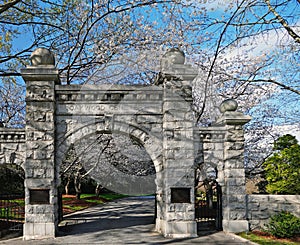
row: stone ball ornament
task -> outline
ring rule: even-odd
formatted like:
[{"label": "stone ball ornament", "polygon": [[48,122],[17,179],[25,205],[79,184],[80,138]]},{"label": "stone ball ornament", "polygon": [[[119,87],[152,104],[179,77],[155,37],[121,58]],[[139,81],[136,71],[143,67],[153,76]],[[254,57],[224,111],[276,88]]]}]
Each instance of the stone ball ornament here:
[{"label": "stone ball ornament", "polygon": [[55,59],[53,54],[49,49],[45,48],[37,48],[37,49],[33,51],[30,57],[32,67],[33,66],[38,66],[49,65],[54,66],[55,64]]},{"label": "stone ball ornament", "polygon": [[172,48],[168,50],[167,51],[164,56],[164,58],[168,59],[172,64],[184,64],[185,60],[185,55],[183,51],[178,48]]},{"label": "stone ball ornament", "polygon": [[238,102],[237,104],[236,100],[232,99],[226,99],[228,100],[224,100],[221,104],[219,108],[220,112],[223,113],[224,113],[228,111],[236,111],[238,107]]},{"label": "stone ball ornament", "polygon": [[178,65],[183,65],[185,62],[185,55],[183,51],[182,51],[178,48],[170,48],[172,49],[168,49],[166,53],[163,56],[161,62],[161,68],[163,68],[173,64]]}]

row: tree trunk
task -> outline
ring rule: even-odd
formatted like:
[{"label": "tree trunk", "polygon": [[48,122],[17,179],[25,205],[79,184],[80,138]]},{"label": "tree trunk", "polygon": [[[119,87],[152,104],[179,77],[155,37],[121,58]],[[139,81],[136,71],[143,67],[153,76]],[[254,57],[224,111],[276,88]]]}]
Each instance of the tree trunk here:
[{"label": "tree trunk", "polygon": [[207,202],[208,207],[211,209],[213,208],[213,191],[211,183],[210,185],[209,183],[208,188],[206,192],[206,196]]},{"label": "tree trunk", "polygon": [[65,187],[65,194],[68,195],[69,195],[69,189],[70,181],[71,181],[69,176],[66,184]]},{"label": "tree trunk", "polygon": [[100,193],[103,188],[98,182],[95,190],[95,193],[98,198],[100,194]]},{"label": "tree trunk", "polygon": [[81,180],[80,175],[78,172],[75,176],[74,180],[74,184],[76,193],[76,199],[79,200],[81,195]]}]

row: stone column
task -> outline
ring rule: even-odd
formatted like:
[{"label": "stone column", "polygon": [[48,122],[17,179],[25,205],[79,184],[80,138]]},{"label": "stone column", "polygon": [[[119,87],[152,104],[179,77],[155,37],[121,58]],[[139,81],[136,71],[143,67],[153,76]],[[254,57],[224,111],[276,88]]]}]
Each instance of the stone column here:
[{"label": "stone column", "polygon": [[39,48],[31,54],[31,65],[21,71],[22,76],[26,83],[26,158],[24,166],[25,170],[25,220],[23,236],[24,240],[47,238],[54,238],[58,221],[57,190],[57,174],[55,170],[55,93],[55,84],[59,79],[57,70],[54,65],[54,55],[48,50],[43,48]]},{"label": "stone column", "polygon": [[180,50],[172,49],[164,57],[162,61],[162,74],[160,81],[164,89],[163,104],[163,189],[157,199],[160,203],[161,213],[156,221],[156,227],[165,237],[193,237],[197,236],[197,226],[195,220],[194,195],[194,180],[195,176],[194,165],[194,149],[193,132],[194,124],[192,108],[192,96],[191,83],[197,74],[195,70],[189,66],[184,64],[184,55]]},{"label": "stone column", "polygon": [[225,100],[220,107],[220,111],[223,113],[221,117],[217,122],[225,127],[224,150],[224,179],[222,189],[222,205],[223,219],[222,223],[224,232],[240,232],[249,230],[248,220],[246,220],[246,203],[245,180],[244,155],[244,138],[243,125],[250,121],[251,117],[236,111],[238,106],[236,100]]}]

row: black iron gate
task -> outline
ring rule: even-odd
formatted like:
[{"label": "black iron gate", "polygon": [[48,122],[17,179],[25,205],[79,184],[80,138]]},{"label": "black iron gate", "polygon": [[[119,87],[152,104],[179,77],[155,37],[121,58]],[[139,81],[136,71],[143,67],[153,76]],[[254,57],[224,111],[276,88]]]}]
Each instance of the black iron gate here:
[{"label": "black iron gate", "polygon": [[202,184],[202,191],[196,190],[195,210],[195,214],[198,227],[198,230],[222,230],[222,197],[221,186],[215,181],[207,181]]},{"label": "black iron gate", "polygon": [[7,194],[9,195],[0,195],[0,234],[4,234],[10,231],[20,231],[23,229],[24,217],[25,213],[24,206],[24,197],[25,196],[21,195]]}]

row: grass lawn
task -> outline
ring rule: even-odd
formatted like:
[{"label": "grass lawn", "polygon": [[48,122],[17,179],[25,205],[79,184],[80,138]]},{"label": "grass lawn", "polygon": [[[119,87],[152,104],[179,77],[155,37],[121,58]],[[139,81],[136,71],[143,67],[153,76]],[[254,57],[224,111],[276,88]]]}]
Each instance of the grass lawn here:
[{"label": "grass lawn", "polygon": [[[109,201],[117,199],[124,197],[126,197],[126,195],[115,193],[104,193],[99,195],[100,198],[103,198]],[[86,199],[93,198],[97,195],[94,194],[82,194],[81,197],[82,198]]]},{"label": "grass lawn", "polygon": [[0,219],[5,220],[10,219],[19,220],[23,220],[24,218],[24,210],[25,202],[23,198],[17,198],[19,199],[7,200],[1,200],[0,203]]},{"label": "grass lawn", "polygon": [[291,239],[279,239],[264,232],[257,231],[253,231],[248,233],[244,232],[239,234],[238,235],[244,238],[253,242],[255,242],[262,245],[299,245],[300,243],[300,237]]},{"label": "grass lawn", "polygon": [[[126,197],[126,195],[119,194],[115,193],[104,193],[99,195],[99,197],[98,197],[94,194],[83,194],[82,193],[80,201],[76,199],[75,195],[63,195],[63,214],[67,214],[82,210],[87,208],[93,206],[105,203],[106,202],[114,200],[119,198]],[[15,200],[10,200],[10,203],[8,207],[0,206],[0,219],[13,218],[24,219],[24,213],[20,214],[15,214],[15,210],[19,207],[24,209],[25,204],[24,199],[13,199]]]},{"label": "grass lawn", "polygon": [[[63,213],[64,215],[68,214],[85,209],[89,207],[105,203],[119,198],[125,197],[127,196],[115,193],[103,193],[98,197],[94,194],[82,194],[80,200],[77,200],[75,195],[63,195]],[[0,230],[6,230],[9,226],[8,222],[14,222],[18,221],[23,222],[24,220],[24,211],[25,205],[24,198],[19,198],[17,199],[11,200],[8,202],[2,202],[2,205],[0,205]],[[7,221],[8,218],[11,221]]]}]

